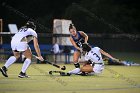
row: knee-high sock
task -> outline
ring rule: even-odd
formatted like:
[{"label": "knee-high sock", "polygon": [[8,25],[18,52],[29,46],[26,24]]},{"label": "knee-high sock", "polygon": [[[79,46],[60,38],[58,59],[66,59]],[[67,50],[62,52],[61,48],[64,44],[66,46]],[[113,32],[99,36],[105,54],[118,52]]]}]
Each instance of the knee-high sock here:
[{"label": "knee-high sock", "polygon": [[23,54],[21,57],[22,61],[23,62],[24,62],[26,58]]},{"label": "knee-high sock", "polygon": [[23,66],[22,67],[22,72],[25,73],[31,62],[31,61],[32,60],[27,58],[24,62]]},{"label": "knee-high sock", "polygon": [[6,62],[4,66],[7,68],[11,65],[16,61],[16,57],[12,56],[6,61]]},{"label": "knee-high sock", "polygon": [[80,68],[76,68],[72,70],[67,73],[74,74],[78,74],[80,72]]}]

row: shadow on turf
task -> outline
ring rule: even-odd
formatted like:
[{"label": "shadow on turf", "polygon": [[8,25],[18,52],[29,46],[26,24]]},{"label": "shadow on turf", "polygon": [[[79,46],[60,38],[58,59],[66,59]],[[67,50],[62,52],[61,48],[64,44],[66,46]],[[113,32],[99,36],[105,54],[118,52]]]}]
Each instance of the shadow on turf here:
[{"label": "shadow on turf", "polygon": [[117,78],[125,81],[131,85],[134,86],[138,86],[138,83],[131,79],[127,77],[126,77],[123,75],[108,67],[104,68],[116,77],[114,78]]},{"label": "shadow on turf", "polygon": [[[67,82],[66,82],[57,76],[49,75],[48,72],[45,71],[41,69],[37,66],[34,64],[32,64],[31,67],[38,71],[44,76],[48,76],[52,79],[64,86],[68,85],[67,84]],[[40,76],[40,75],[39,74],[39,76]],[[59,76],[60,76],[60,75],[59,74]]]}]

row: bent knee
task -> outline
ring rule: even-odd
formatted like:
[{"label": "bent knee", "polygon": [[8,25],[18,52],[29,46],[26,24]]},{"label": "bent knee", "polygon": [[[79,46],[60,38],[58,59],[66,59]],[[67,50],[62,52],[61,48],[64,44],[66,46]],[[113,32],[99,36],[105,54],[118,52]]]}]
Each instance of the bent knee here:
[{"label": "bent knee", "polygon": [[86,65],[82,67],[81,66],[81,71],[84,72],[93,72],[93,67],[90,65]]}]

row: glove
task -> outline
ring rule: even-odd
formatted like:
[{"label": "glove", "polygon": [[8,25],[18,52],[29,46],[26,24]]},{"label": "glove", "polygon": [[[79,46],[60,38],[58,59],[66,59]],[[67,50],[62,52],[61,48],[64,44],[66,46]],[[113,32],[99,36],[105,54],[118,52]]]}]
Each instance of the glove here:
[{"label": "glove", "polygon": [[81,53],[83,52],[82,48],[79,49]]}]

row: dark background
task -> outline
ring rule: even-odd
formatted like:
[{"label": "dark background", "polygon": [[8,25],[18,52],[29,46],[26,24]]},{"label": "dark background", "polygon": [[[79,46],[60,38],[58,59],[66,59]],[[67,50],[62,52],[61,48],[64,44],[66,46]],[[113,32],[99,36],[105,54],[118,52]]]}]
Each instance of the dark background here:
[{"label": "dark background", "polygon": [[[139,0],[2,0],[0,5],[1,13],[0,15],[4,22],[4,24],[12,23],[16,23],[19,27],[23,25],[24,25],[27,20],[32,19],[37,22],[38,27],[39,25],[38,32],[52,32],[53,19],[69,19],[73,21],[78,30],[82,30],[86,32],[87,33],[135,33],[135,34],[139,33],[140,29],[140,9]],[[5,30],[7,30],[7,25],[4,25]],[[24,15],[24,16],[20,14],[21,13],[25,14]],[[115,27],[119,29],[120,30],[116,30]],[[110,24],[112,25],[114,26],[110,26]]]},{"label": "dark background", "polygon": [[[140,35],[140,9],[139,0],[2,0],[0,3],[0,16],[3,20],[4,26],[3,32],[9,32],[7,25],[7,24],[12,23],[13,23],[17,24],[18,28],[25,24],[27,20],[31,20],[35,22],[37,26],[37,32],[40,33],[52,33],[53,23],[53,19],[67,19],[72,20],[78,30],[81,30],[89,34],[94,34],[95,36],[94,37],[90,36],[89,37],[89,43],[97,45],[102,48],[107,50],[108,51],[125,51],[123,52],[129,51],[136,52],[140,51],[140,38],[135,35]],[[41,37],[43,38],[39,38],[40,43],[45,44],[52,44],[52,38],[48,37]],[[4,37],[4,43],[9,43],[11,38]],[[111,34],[124,34],[124,36],[119,36],[115,37]],[[100,37],[99,37],[95,34],[100,34],[105,35]],[[110,34],[112,35],[107,35]]]}]

